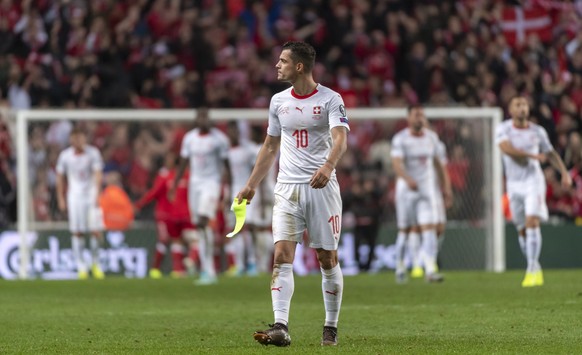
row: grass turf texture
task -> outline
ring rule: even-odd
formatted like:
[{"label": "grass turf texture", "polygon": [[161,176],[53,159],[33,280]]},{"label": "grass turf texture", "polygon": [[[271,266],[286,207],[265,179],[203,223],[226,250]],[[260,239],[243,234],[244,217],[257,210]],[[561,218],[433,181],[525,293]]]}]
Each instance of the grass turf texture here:
[{"label": "grass turf texture", "polygon": [[102,281],[50,281],[0,282],[0,353],[70,353],[255,354],[277,353],[294,354],[325,354],[332,353],[375,354],[404,353],[522,353],[533,354],[582,353],[582,270],[547,270],[545,274],[546,286],[527,289],[520,288],[523,272],[497,274],[478,272],[448,272],[446,282],[442,284],[427,284],[419,280],[411,280],[405,285],[396,285],[392,273],[346,277],[337,348],[321,348],[320,339],[324,316],[320,275],[295,279],[295,293],[291,307],[290,330],[293,344],[288,348],[262,347],[251,336],[254,330],[264,328],[272,319],[269,277],[222,279],[218,285],[199,287],[193,285],[191,279],[133,280],[112,277]]}]

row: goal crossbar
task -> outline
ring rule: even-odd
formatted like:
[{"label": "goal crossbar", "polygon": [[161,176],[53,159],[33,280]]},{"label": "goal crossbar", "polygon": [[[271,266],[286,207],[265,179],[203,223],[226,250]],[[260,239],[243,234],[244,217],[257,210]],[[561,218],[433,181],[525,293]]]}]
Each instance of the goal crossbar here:
[{"label": "goal crossbar", "polygon": [[[27,135],[29,122],[51,121],[58,119],[65,119],[77,121],[98,121],[106,119],[114,119],[122,121],[162,121],[168,119],[175,121],[192,121],[197,113],[195,109],[166,110],[120,109],[64,110],[59,109],[50,110],[20,110],[12,113],[16,118],[17,173],[20,179],[17,188],[18,195],[17,228],[21,239],[19,279],[27,279],[29,253],[26,237],[26,233],[29,227],[27,215],[27,205],[29,190],[25,180],[29,173],[28,164],[28,152]],[[493,201],[492,208],[493,236],[491,249],[486,257],[487,261],[486,268],[491,271],[500,272],[505,271],[505,238],[502,211],[502,178],[501,157],[499,149],[493,143],[492,147],[491,162],[493,179],[492,184]],[[503,120],[503,111],[498,107],[476,108],[454,107],[426,107],[425,114],[428,119],[490,119],[493,128]],[[354,108],[349,110],[349,118],[354,121],[367,120],[384,120],[405,119],[407,108]],[[239,120],[266,120],[268,116],[268,109],[209,109],[209,118],[216,121]],[[491,136],[492,142],[495,137]]]}]

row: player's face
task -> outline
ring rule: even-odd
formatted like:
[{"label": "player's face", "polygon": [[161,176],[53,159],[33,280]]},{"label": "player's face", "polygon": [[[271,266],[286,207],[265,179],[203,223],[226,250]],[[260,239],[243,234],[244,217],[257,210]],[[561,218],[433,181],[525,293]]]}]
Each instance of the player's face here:
[{"label": "player's face", "polygon": [[208,110],[202,108],[198,110],[196,118],[196,126],[202,130],[206,131],[210,129],[210,121],[208,113]]},{"label": "player's face", "polygon": [[70,136],[70,143],[75,149],[80,150],[83,148],[86,142],[86,138],[84,134],[80,133],[75,133]]},{"label": "player's face", "polygon": [[296,66],[291,57],[291,50],[286,49],[281,52],[279,59],[276,65],[277,73],[277,80],[282,81],[286,81],[293,82],[297,74]]},{"label": "player's face", "polygon": [[409,112],[408,117],[408,121],[410,128],[411,128],[415,131],[419,132],[424,127],[426,119],[422,108],[414,108]]},{"label": "player's face", "polygon": [[526,99],[521,97],[518,97],[513,99],[510,104],[509,111],[511,117],[521,120],[526,120],[529,116],[529,105]]},{"label": "player's face", "polygon": [[237,125],[229,125],[227,128],[227,135],[229,138],[232,144],[234,144],[238,141],[240,133]]}]

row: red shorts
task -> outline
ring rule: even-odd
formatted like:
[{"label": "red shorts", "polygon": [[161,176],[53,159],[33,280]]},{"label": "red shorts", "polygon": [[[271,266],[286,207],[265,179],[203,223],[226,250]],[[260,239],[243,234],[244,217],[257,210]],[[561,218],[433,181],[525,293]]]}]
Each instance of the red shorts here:
[{"label": "red shorts", "polygon": [[187,221],[157,221],[158,238],[160,241],[177,240],[182,239],[182,231],[189,229],[193,229],[194,227],[191,222]]}]

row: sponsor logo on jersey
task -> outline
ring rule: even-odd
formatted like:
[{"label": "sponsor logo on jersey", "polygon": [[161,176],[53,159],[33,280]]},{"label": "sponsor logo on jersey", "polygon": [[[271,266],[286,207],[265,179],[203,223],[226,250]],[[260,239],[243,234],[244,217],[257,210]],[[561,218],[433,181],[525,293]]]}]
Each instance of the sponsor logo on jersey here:
[{"label": "sponsor logo on jersey", "polygon": [[300,107],[295,107],[295,109],[299,111],[303,114],[303,111],[304,107],[298,108]]},{"label": "sponsor logo on jersey", "polygon": [[289,114],[289,107],[287,106],[283,107],[280,107],[278,111],[278,115],[285,115]]}]

